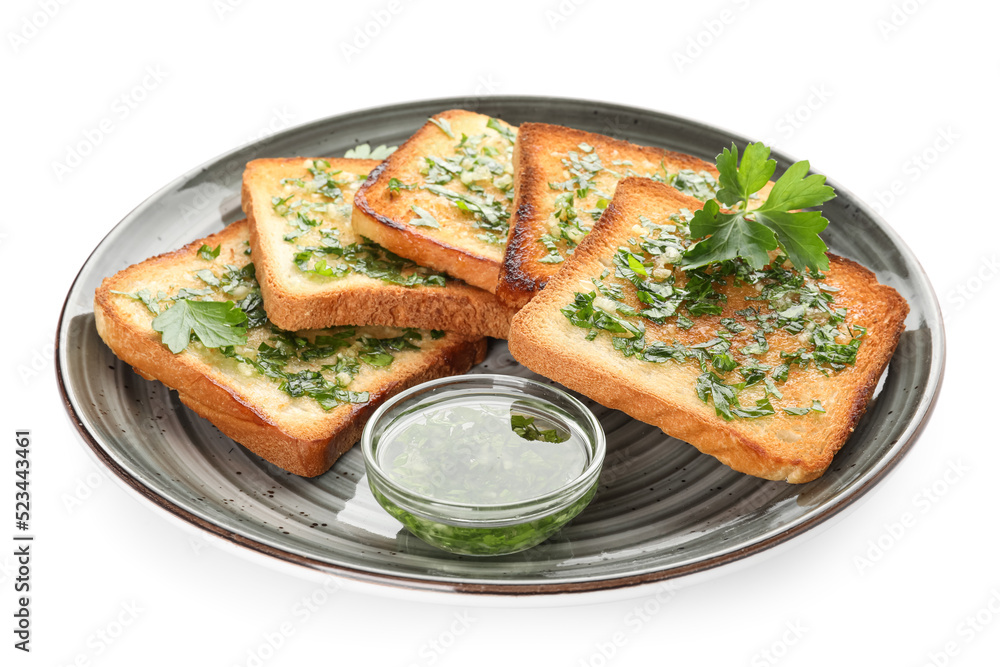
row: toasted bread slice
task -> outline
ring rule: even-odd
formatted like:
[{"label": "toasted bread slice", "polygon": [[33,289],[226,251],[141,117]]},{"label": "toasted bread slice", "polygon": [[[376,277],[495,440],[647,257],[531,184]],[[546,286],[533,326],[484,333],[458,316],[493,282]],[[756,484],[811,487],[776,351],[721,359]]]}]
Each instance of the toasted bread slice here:
[{"label": "toasted bread slice", "polygon": [[512,153],[516,130],[502,121],[469,111],[451,110],[435,115],[372,173],[355,197],[353,224],[356,232],[419,264],[448,274],[489,292],[494,293],[507,237],[513,191]]},{"label": "toasted bread slice", "polygon": [[243,183],[243,208],[250,222],[250,240],[266,312],[274,324],[290,331],[338,325],[379,325],[448,330],[473,335],[506,338],[513,310],[499,303],[493,294],[413,264],[358,235],[350,224],[354,194],[378,161],[338,158],[257,159],[246,166]]},{"label": "toasted bread slice", "polygon": [[520,127],[514,151],[515,184],[513,209],[509,239],[500,273],[497,295],[506,304],[519,309],[541,290],[596,222],[611,199],[618,181],[627,176],[641,176],[668,183],[685,193],[703,200],[714,196],[718,172],[712,164],[691,156],[657,148],[637,145],[602,135],[550,124],[526,123]]},{"label": "toasted bread slice", "polygon": [[909,307],[896,290],[878,283],[872,273],[853,261],[832,255],[824,280],[816,280],[777,265],[779,258],[762,272],[743,272],[740,280],[716,270],[683,271],[670,264],[688,244],[684,209],[696,210],[701,203],[663,184],[645,179],[623,179],[600,221],[539,294],[514,317],[509,342],[511,354],[528,368],[690,443],[734,469],[763,478],[799,483],[813,480],[824,471],[857,424],[897,344]]},{"label": "toasted bread slice", "polygon": [[[467,371],[485,356],[485,340],[460,334],[374,327],[326,329],[290,334],[271,325],[264,315],[249,256],[249,226],[242,220],[213,235],[174,251],[136,264],[104,280],[95,295],[95,318],[98,332],[114,353],[147,379],[157,379],[178,392],[181,401],[233,439],[275,465],[298,475],[313,476],[323,473],[356,442],[368,417],[387,397],[426,380]],[[157,313],[182,302],[175,297],[198,301],[235,301],[247,315],[247,344],[211,350],[193,339],[182,352],[174,355],[151,325]]]}]

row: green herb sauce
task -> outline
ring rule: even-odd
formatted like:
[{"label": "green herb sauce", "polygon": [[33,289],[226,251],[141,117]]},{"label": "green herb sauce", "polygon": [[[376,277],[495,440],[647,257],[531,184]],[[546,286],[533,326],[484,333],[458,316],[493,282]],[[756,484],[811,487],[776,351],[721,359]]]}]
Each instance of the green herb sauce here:
[{"label": "green herb sauce", "polygon": [[397,506],[376,489],[371,490],[381,506],[408,529],[424,541],[454,553],[482,556],[513,553],[533,547],[544,541],[580,513],[592,501],[597,489],[596,482],[582,497],[557,513],[535,520],[501,527],[485,528],[453,526],[415,515]]},{"label": "green herb sauce", "polygon": [[479,397],[426,408],[401,418],[381,436],[376,456],[384,473],[398,485],[418,494],[438,500],[478,506],[514,503],[540,497],[562,488],[579,477],[589,464],[590,450],[583,436],[524,403],[507,397],[498,396],[490,398]]}]

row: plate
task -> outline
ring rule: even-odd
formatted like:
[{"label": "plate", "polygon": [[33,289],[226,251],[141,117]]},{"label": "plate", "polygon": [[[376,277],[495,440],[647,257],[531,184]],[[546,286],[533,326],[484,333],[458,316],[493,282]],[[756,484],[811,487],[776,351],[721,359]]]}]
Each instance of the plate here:
[{"label": "plate", "polygon": [[[598,494],[588,509],[547,543],[519,554],[492,558],[456,557],[429,547],[407,533],[378,507],[368,488],[361,454],[355,447],[327,473],[311,480],[290,475],[243,449],[185,407],[162,384],[141,379],[100,341],[94,325],[92,299],[101,279],[126,266],[209,234],[240,217],[240,179],[245,162],[259,157],[340,155],[358,143],[399,144],[437,111],[461,106],[518,124],[527,121],[558,123],[710,159],[733,141],[745,146],[744,138],[688,120],[646,110],[583,100],[519,97],[473,99],[439,99],[371,109],[312,122],[229,152],[175,180],[137,207],[109,233],[84,264],[68,294],[60,320],[56,356],[61,391],[70,416],[98,461],[135,493],[188,524],[238,546],[298,566],[300,574],[332,574],[347,582],[388,585],[394,593],[436,592],[525,599],[590,592],[638,595],[655,582],[693,580],[802,536],[869,492],[905,456],[932,408],[944,368],[944,331],[939,307],[926,274],[900,238],[861,201],[831,180],[839,196],[823,208],[831,223],[824,236],[831,249],[868,267],[905,297],[911,306],[904,335],[864,417],[823,478],[804,485],[771,482],[739,474],[653,427],[584,399],[599,417],[608,435],[607,458]],[[472,371],[537,377],[512,360],[503,341],[492,341],[487,360]],[[781,170],[792,163],[786,156],[773,152]]]}]

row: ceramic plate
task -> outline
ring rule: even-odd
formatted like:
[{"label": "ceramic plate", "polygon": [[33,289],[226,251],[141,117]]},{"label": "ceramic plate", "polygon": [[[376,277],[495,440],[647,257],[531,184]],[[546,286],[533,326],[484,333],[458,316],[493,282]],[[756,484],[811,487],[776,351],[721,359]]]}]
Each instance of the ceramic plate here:
[{"label": "ceramic plate", "polygon": [[[929,281],[914,256],[894,232],[859,200],[834,182],[839,196],[823,208],[831,223],[825,238],[832,251],[861,262],[906,297],[911,309],[899,346],[862,421],[822,479],[803,485],[769,482],[737,473],[657,429],[584,399],[599,417],[608,435],[607,460],[597,498],[588,509],[547,543],[517,555],[489,558],[458,557],[433,549],[408,534],[377,506],[367,486],[361,453],[352,449],[325,475],[310,480],[290,475],[243,449],[186,408],[161,384],[140,379],[101,342],[94,326],[92,297],[101,279],[133,263],[180,246],[239,218],[242,167],[254,157],[337,156],[359,143],[399,144],[437,111],[459,106],[499,117],[514,124],[530,121],[557,123],[713,159],[722,147],[747,140],[718,129],[660,113],[602,103],[567,99],[502,97],[423,101],[351,113],[294,128],[226,154],[178,178],[140,205],[113,229],[86,261],[68,294],[59,326],[57,357],[59,379],[67,411],[98,460],[139,495],[186,522],[237,545],[318,572],[331,573],[356,582],[387,584],[398,592],[430,591],[528,597],[614,589],[626,596],[652,583],[706,572],[775,547],[825,521],[869,491],[906,454],[933,405],[944,367],[944,334],[940,312]],[[537,377],[511,359],[502,341],[493,341],[487,360],[473,371]],[[776,153],[780,173],[791,161]]]}]

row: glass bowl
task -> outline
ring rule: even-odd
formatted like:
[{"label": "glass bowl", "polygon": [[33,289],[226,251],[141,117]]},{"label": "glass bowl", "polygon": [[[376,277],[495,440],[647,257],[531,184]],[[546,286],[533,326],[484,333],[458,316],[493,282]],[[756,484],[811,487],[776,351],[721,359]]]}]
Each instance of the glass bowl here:
[{"label": "glass bowl", "polygon": [[529,379],[485,374],[444,378],[418,385],[386,401],[373,415],[364,428],[361,443],[369,485],[380,506],[426,543],[453,553],[484,556],[507,554],[527,549],[544,541],[582,511],[594,497],[607,444],[600,423],[586,406],[562,390]]}]

